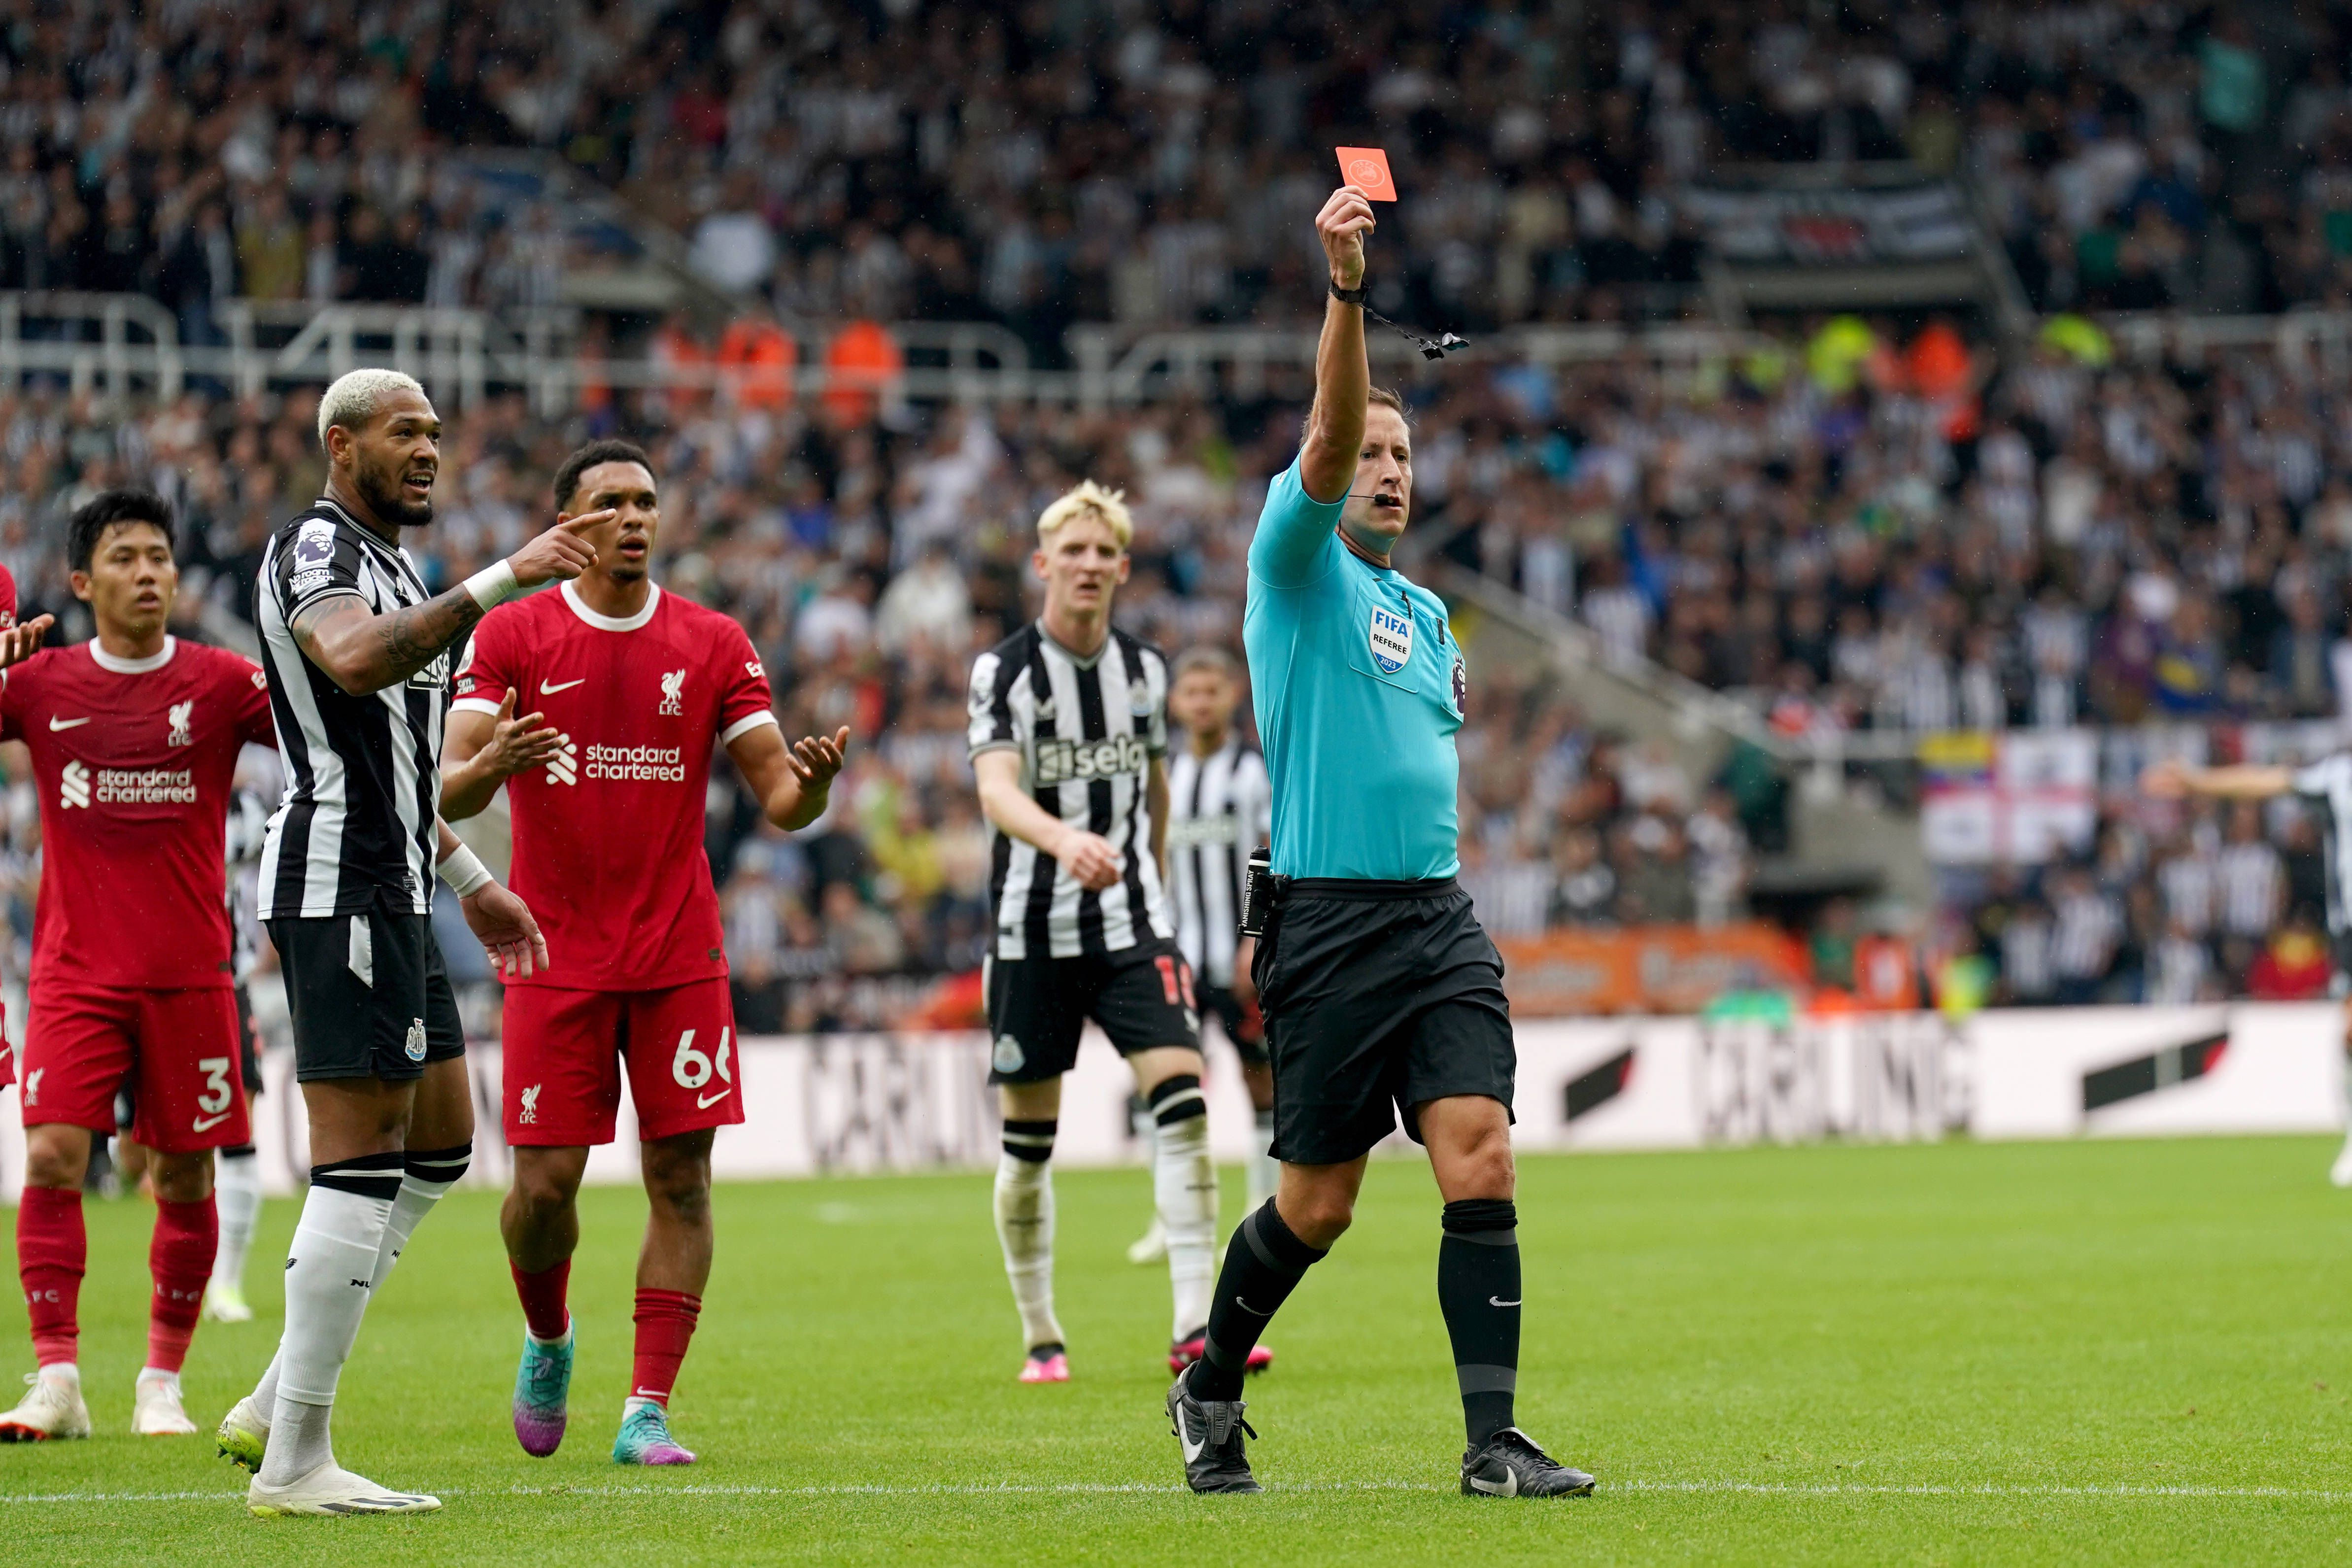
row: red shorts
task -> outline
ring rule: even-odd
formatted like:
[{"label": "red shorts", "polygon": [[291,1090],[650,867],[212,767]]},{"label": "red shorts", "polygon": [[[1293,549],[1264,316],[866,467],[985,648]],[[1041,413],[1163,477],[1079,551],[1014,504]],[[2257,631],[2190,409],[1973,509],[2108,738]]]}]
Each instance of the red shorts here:
[{"label": "red shorts", "polygon": [[726,977],[715,977],[658,991],[605,992],[510,984],[504,994],[502,1067],[505,1135],[510,1146],[570,1147],[610,1143],[614,1138],[624,1058],[642,1139],[649,1141],[744,1121],[734,1055],[730,992]]},{"label": "red shorts", "polygon": [[251,1141],[247,1103],[241,1079],[238,1026],[234,992],[230,987],[139,990],[45,983],[32,986],[21,1067],[23,1119],[26,1126],[58,1122],[108,1134],[115,1131],[114,1103],[119,1089],[131,1088],[137,1106],[131,1135],[159,1152],[178,1153],[239,1145]]}]

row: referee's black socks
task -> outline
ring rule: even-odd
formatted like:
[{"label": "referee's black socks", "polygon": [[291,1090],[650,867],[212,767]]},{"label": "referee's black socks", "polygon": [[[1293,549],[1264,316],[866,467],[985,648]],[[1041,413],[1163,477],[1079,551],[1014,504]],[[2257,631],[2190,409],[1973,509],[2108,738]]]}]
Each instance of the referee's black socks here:
[{"label": "referee's black socks", "polygon": [[1514,1424],[1513,1409],[1521,1323],[1521,1268],[1513,1202],[1504,1199],[1464,1199],[1444,1205],[1438,1270],[1438,1295],[1454,1352],[1469,1447],[1475,1451],[1502,1429]]},{"label": "referee's black socks", "polygon": [[1228,1402],[1241,1397],[1247,1358],[1268,1322],[1310,1267],[1328,1254],[1300,1240],[1282,1219],[1272,1198],[1243,1220],[1227,1248],[1209,1320],[1204,1359],[1192,1366],[1187,1386],[1197,1399]]}]

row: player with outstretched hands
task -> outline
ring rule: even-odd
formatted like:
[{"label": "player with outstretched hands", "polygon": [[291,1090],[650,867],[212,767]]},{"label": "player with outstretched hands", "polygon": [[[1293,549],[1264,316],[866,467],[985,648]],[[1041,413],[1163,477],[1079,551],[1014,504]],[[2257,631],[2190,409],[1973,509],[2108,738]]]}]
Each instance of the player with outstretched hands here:
[{"label": "player with outstretched hands", "polygon": [[440,811],[450,821],[478,815],[503,784],[513,810],[513,885],[540,911],[555,958],[530,974],[509,977],[503,1002],[503,1121],[515,1166],[500,1224],[527,1328],[511,1404],[514,1432],[527,1454],[552,1455],[565,1433],[575,1340],[567,1287],[580,1228],[576,1200],[591,1147],[614,1141],[625,1073],[636,1115],[649,1218],[636,1271],[634,1370],[612,1454],[618,1463],[679,1466],[696,1458],[669,1431],[669,1405],[712,1266],[711,1152],[716,1128],[744,1121],[720,914],[703,838],[709,761],[722,745],[774,827],[797,830],[823,816],[851,737],[848,729],[785,744],[759,655],[737,622],[657,586],[649,573],[661,520],[656,480],[645,451],[610,438],[581,447],[559,468],[552,492],[560,518],[601,518],[583,533],[595,563],[560,589],[499,607],[484,619],[458,671],[442,773]]}]

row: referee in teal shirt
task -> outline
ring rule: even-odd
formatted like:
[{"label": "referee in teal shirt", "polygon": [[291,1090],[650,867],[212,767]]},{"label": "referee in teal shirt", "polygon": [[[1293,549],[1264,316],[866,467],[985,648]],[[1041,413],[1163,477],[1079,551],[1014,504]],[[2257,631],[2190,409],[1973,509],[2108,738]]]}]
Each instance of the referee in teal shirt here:
[{"label": "referee in teal shirt", "polygon": [[1332,279],[1317,359],[1317,393],[1297,460],[1271,482],[1252,549],[1244,634],[1255,709],[1273,789],[1273,905],[1253,963],[1274,1071],[1278,1193],[1236,1229],[1220,1274],[1202,1359],[1178,1378],[1166,1401],[1193,1490],[1257,1492],[1244,1452],[1242,1389],[1247,1355],[1282,1301],[1349,1226],[1370,1150],[1398,1124],[1426,1147],[1444,1205],[1437,1290],[1452,1343],[1467,1431],[1461,1489],[1475,1497],[1585,1495],[1593,1478],[1551,1460],[1513,1421],[1522,1300],[1509,1131],[1516,1058],[1499,957],[1458,885],[1455,736],[1463,719],[1466,669],[1440,598],[1396,572],[1389,555],[1407,525],[1412,498],[1412,438],[1402,399],[1370,384],[1364,333],[1364,239],[1375,224],[1362,190],[1342,185],[1316,219]]}]

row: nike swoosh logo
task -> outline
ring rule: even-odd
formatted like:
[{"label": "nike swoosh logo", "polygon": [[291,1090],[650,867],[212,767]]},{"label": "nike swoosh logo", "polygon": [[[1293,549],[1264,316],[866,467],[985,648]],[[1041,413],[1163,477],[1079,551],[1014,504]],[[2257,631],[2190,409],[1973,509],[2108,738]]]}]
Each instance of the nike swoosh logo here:
[{"label": "nike swoosh logo", "polygon": [[91,722],[90,717],[62,720],[53,715],[48,721],[48,729],[53,732],[75,728]]},{"label": "nike swoosh logo", "polygon": [[1244,1300],[1236,1295],[1234,1300],[1237,1307],[1245,1311],[1253,1314],[1270,1318],[1274,1314],[1270,1312],[1249,1307]]},{"label": "nike swoosh logo", "polygon": [[1505,1301],[1496,1297],[1490,1295],[1489,1301],[1490,1305],[1498,1308],[1518,1307],[1522,1305],[1522,1300]]},{"label": "nike swoosh logo", "polygon": [[1506,1468],[1506,1481],[1499,1484],[1475,1477],[1469,1479],[1469,1483],[1474,1489],[1487,1494],[1501,1497],[1512,1497],[1517,1495],[1518,1489],[1517,1472]]},{"label": "nike swoosh logo", "polygon": [[1205,1438],[1196,1442],[1181,1430],[1180,1425],[1179,1438],[1184,1460],[1187,1465],[1195,1461],[1204,1450],[1206,1446]]},{"label": "nike swoosh logo", "polygon": [[552,695],[571,689],[583,683],[585,678],[581,678],[561,683],[550,683],[542,679],[539,689],[541,695]]},{"label": "nike swoosh logo", "polygon": [[723,1099],[732,1092],[731,1088],[709,1096],[698,1098],[698,1109],[705,1109]]},{"label": "nike swoosh logo", "polygon": [[226,1121],[231,1113],[225,1111],[209,1118],[196,1120],[194,1123],[194,1131],[200,1132],[209,1130]]}]

